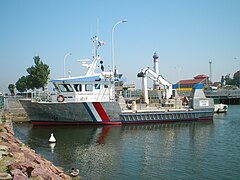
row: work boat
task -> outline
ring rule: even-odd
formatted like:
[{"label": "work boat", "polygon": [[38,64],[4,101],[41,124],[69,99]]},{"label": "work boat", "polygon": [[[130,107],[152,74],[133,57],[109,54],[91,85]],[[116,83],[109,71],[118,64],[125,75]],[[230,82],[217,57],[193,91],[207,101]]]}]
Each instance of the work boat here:
[{"label": "work boat", "polygon": [[153,123],[181,122],[184,121],[205,121],[213,119],[214,105],[212,99],[206,98],[202,90],[202,85],[197,85],[193,88],[188,107],[183,107],[181,102],[178,97],[173,96],[172,91],[171,84],[166,81],[160,76],[152,71],[148,68],[143,69],[138,75],[145,82],[149,74],[155,74],[151,77],[165,86],[167,91],[163,92],[164,97],[160,98],[158,104],[149,103],[148,92],[146,85],[143,85],[144,97],[145,101],[136,100],[131,102],[131,106],[127,106],[126,100],[120,94],[115,92],[115,84],[121,80],[120,77],[115,74],[115,70],[108,71],[104,71],[103,61],[101,61],[98,54],[99,42],[96,35],[93,40],[94,46],[94,53],[92,61],[82,61],[82,65],[88,68],[85,75],[82,76],[62,78],[50,80],[57,92],[44,100],[44,101],[39,98],[25,99],[20,100],[21,103],[33,125],[72,125],[95,124],[106,124],[113,125],[130,124]]}]

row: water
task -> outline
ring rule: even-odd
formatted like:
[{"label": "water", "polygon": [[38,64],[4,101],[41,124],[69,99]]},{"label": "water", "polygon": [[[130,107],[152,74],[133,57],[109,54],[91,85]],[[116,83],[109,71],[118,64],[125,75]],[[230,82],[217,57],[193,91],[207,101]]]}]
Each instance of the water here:
[{"label": "water", "polygon": [[[80,169],[80,175],[82,179],[240,179],[240,105],[231,105],[227,114],[215,114],[213,122],[198,123],[194,122],[190,123],[183,123],[148,125],[134,126],[130,125],[118,126],[87,126],[33,127],[28,123],[18,124],[14,127],[16,135],[19,139],[32,148],[47,159],[53,162],[54,165],[62,167],[66,171],[74,167]],[[52,131],[57,141],[55,146],[52,150],[49,145],[48,140]]]}]

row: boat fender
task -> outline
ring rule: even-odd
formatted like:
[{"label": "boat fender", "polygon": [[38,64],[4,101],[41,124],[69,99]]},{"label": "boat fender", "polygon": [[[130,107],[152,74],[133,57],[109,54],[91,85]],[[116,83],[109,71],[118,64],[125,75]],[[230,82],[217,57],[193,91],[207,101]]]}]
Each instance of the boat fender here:
[{"label": "boat fender", "polygon": [[59,102],[63,102],[64,100],[64,96],[63,95],[59,95],[57,98],[58,103]]}]

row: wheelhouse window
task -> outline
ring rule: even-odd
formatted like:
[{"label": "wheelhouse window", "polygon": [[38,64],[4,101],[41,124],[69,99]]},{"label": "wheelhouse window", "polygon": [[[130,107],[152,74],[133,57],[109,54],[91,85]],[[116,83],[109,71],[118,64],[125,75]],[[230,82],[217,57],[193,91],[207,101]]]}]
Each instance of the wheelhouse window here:
[{"label": "wheelhouse window", "polygon": [[59,84],[58,86],[61,92],[73,92],[73,89],[70,84]]},{"label": "wheelhouse window", "polygon": [[93,91],[93,85],[91,84],[85,84],[85,91]]},{"label": "wheelhouse window", "polygon": [[59,90],[58,86],[54,83],[53,82],[54,88],[53,90],[55,91],[55,90],[59,91]]},{"label": "wheelhouse window", "polygon": [[81,92],[82,90],[82,84],[74,84],[74,88],[76,92]]},{"label": "wheelhouse window", "polygon": [[100,89],[100,84],[95,84],[95,89]]}]

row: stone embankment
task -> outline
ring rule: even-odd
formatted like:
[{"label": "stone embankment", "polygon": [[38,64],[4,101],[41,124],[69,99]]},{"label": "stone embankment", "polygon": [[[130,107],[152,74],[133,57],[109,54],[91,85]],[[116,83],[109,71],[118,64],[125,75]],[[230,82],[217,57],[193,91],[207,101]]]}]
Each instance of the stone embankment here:
[{"label": "stone embankment", "polygon": [[56,167],[49,161],[45,159],[38,154],[33,150],[25,145],[15,137],[13,131],[11,121],[11,117],[13,120],[13,112],[8,112],[0,112],[0,171],[0,180],[6,179],[21,180],[29,179],[46,180],[66,180],[71,179],[70,176],[66,175],[61,169]]},{"label": "stone embankment", "polygon": [[11,96],[7,98],[7,111],[9,114],[9,115],[13,122],[25,122],[29,121],[28,117],[26,112],[19,101],[19,98],[17,97],[11,97]]}]

